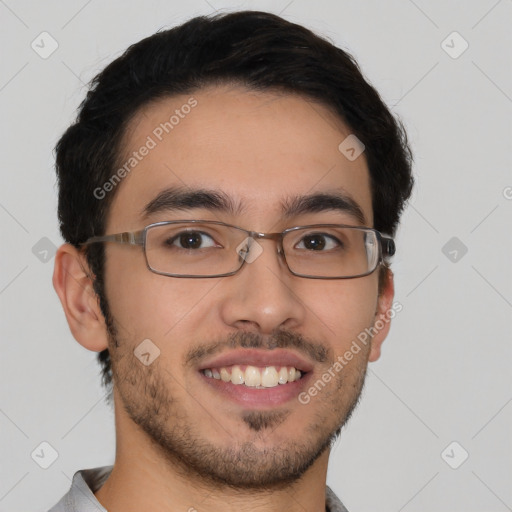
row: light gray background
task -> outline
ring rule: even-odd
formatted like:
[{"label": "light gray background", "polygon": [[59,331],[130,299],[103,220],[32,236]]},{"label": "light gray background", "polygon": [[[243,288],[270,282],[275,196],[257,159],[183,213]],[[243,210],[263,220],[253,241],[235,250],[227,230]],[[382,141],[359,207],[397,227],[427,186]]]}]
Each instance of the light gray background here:
[{"label": "light gray background", "polygon": [[[510,66],[512,0],[453,1],[400,0],[386,1],[258,1],[238,3],[220,0],[101,2],[94,0],[36,2],[0,1],[1,39],[3,59],[0,89],[2,128],[0,215],[2,234],[0,292],[1,307],[0,472],[0,511],[46,510],[66,492],[75,470],[113,463],[115,438],[112,413],[103,402],[95,355],[81,348],[71,336],[51,281],[53,262],[48,240],[56,246],[61,243],[56,220],[56,193],[52,148],[71,120],[91,78],[126,47],[161,28],[173,26],[194,15],[243,8],[269,10],[318,31],[352,53],[387,102],[407,125],[415,155],[416,188],[398,236],[398,252],[395,260],[396,298],[404,308],[395,318],[380,361],[371,365],[363,400],[332,454],[328,482],[351,511],[512,511],[512,441],[511,336],[512,286],[510,223],[512,209],[511,136],[512,88]],[[53,445],[59,456],[45,471],[30,456],[43,440]],[[60,45],[48,59],[41,58],[30,46],[46,30]],[[446,40],[451,57],[440,44],[455,30],[470,46],[456,58],[464,43],[457,35]],[[455,246],[442,247],[455,236],[468,248],[465,255]],[[464,449],[470,456],[457,470],[450,467],[461,462]],[[447,450],[444,461],[440,453],[454,440],[459,444]]]}]

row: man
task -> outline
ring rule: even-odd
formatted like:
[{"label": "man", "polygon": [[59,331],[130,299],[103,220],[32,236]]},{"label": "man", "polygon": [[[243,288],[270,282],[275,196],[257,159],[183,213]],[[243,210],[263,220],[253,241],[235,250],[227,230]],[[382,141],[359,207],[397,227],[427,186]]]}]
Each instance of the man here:
[{"label": "man", "polygon": [[241,12],[193,19],[181,26],[155,34],[131,47],[96,77],[75,122],[56,146],[61,231],[66,242],[56,255],[54,283],[73,335],[82,346],[99,353],[105,386],[112,387],[117,439],[115,465],[76,472],[70,491],[51,511],[158,511],[275,510],[340,511],[347,510],[325,483],[330,448],[358,402],[368,362],[377,360],[393,314],[393,277],[387,259],[394,254],[393,235],[412,187],[411,158],[404,132],[347,54],[300,26],[264,12]]}]

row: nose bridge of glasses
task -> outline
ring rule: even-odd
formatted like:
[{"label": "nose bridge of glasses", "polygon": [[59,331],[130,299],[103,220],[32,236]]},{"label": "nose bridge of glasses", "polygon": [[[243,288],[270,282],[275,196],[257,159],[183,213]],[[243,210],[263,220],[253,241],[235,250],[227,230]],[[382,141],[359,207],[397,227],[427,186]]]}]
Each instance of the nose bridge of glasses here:
[{"label": "nose bridge of glasses", "polygon": [[236,251],[239,256],[244,262],[251,263],[257,259],[263,253],[264,249],[263,244],[257,242],[265,239],[275,241],[277,246],[277,255],[283,258],[282,237],[281,233],[263,233],[254,231],[244,230],[246,237],[242,244],[237,244]]},{"label": "nose bridge of glasses", "polygon": [[283,250],[282,243],[283,236],[282,233],[274,232],[268,233],[264,233],[251,231],[248,236],[255,240],[263,240],[261,239],[272,240],[276,242],[277,249],[278,254],[282,254]]}]

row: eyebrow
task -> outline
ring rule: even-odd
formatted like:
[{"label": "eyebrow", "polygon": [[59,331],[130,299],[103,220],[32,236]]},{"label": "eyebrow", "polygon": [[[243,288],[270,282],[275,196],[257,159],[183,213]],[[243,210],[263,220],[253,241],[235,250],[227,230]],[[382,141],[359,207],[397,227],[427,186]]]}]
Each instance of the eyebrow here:
[{"label": "eyebrow", "polygon": [[[236,217],[246,211],[245,205],[231,197],[221,190],[199,189],[194,189],[179,187],[172,187],[165,189],[143,207],[142,214],[144,218],[158,213],[196,209],[201,209],[229,214]],[[362,225],[366,223],[364,212],[357,202],[344,192],[340,191],[333,191],[303,195],[292,196],[282,201],[281,208],[283,217],[288,218],[309,213],[318,213],[328,211],[337,211],[349,215]]]},{"label": "eyebrow", "polygon": [[245,210],[242,204],[233,200],[232,198],[222,191],[203,189],[193,189],[178,187],[172,187],[162,191],[143,208],[142,216],[147,217],[157,213],[181,210],[187,210],[196,208],[227,213],[233,215],[239,215]]},{"label": "eyebrow", "polygon": [[331,192],[317,193],[304,196],[295,196],[284,201],[282,205],[284,217],[288,217],[297,216],[303,214],[330,211],[336,211],[349,215],[362,225],[366,225],[366,219],[363,210],[355,200],[345,193],[340,191],[335,191]]}]

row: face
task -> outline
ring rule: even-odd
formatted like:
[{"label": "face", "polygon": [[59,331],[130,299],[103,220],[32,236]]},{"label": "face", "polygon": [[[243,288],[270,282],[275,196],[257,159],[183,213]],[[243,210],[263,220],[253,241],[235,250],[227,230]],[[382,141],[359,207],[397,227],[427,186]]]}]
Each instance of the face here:
[{"label": "face", "polygon": [[[375,323],[376,313],[383,305],[378,296],[378,272],[359,279],[317,280],[291,275],[273,240],[258,240],[262,253],[233,276],[195,279],[162,276],[148,271],[141,246],[106,244],[105,288],[115,329],[110,348],[113,367],[118,428],[130,433],[136,424],[164,458],[182,470],[219,483],[247,487],[273,486],[293,481],[303,474],[327,449],[359,399],[368,359],[374,357],[368,342],[340,369],[336,364],[360,333]],[[195,219],[221,221],[259,232],[279,232],[294,226],[324,223],[373,226],[369,175],[364,155],[351,162],[337,148],[351,132],[323,106],[294,95],[281,95],[227,87],[204,89],[191,95],[163,99],[143,109],[132,122],[124,140],[123,164],[136,152],[145,153],[118,185],[107,223],[106,234],[138,230],[151,223],[170,220]],[[358,219],[353,209],[335,207],[325,201],[325,194],[341,196],[365,216]],[[147,366],[133,354],[144,339],[147,353],[159,355]],[[199,190],[229,198],[221,204],[205,201]],[[324,385],[307,401],[305,394],[324,375]],[[176,204],[177,191],[188,196]],[[176,112],[171,128],[164,124]],[[318,196],[316,201],[305,201],[304,196]]]}]

